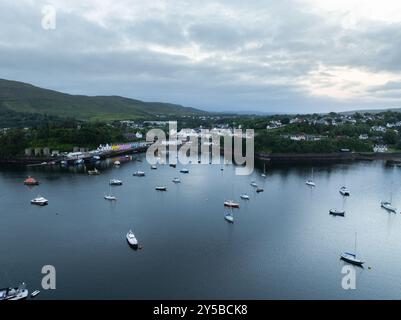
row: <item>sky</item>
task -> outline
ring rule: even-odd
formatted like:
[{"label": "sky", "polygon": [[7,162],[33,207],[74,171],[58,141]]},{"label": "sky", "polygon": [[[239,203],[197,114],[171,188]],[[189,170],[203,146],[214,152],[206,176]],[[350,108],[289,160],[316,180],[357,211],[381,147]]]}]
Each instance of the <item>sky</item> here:
[{"label": "sky", "polygon": [[173,0],[37,0],[0,0],[0,78],[27,82],[39,86],[73,94],[102,95],[117,95],[149,101],[171,102],[212,111],[243,111],[304,113],[401,107],[401,0],[248,0],[193,1]]}]

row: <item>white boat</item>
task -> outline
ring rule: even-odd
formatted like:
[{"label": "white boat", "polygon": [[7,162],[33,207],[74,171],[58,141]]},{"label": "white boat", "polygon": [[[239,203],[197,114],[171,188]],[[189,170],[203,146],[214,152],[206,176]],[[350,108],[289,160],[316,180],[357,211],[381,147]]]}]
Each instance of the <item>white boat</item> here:
[{"label": "white boat", "polygon": [[89,170],[87,171],[88,175],[100,175],[100,171],[98,171],[95,167],[93,170]]},{"label": "white boat", "polygon": [[183,168],[179,171],[182,173],[189,173],[189,169]]},{"label": "white boat", "polygon": [[234,202],[235,201],[229,200],[225,200],[224,202],[224,206],[232,208],[239,208],[239,204]]},{"label": "white boat", "polygon": [[257,188],[258,186],[256,182],[254,181],[252,181],[250,185],[253,187]]},{"label": "white boat", "polygon": [[330,209],[329,212],[331,215],[338,216],[343,216],[343,217],[345,216],[345,212],[344,210],[334,209]]},{"label": "white boat", "polygon": [[115,161],[114,164],[116,166],[120,166],[121,164],[121,162],[119,161]]},{"label": "white boat", "polygon": [[234,218],[232,213],[225,213],[224,217],[226,221],[230,222],[231,223],[235,222],[234,221]]},{"label": "white boat", "polygon": [[109,183],[111,185],[116,186],[120,186],[124,183],[120,180],[116,179],[111,179]]},{"label": "white boat", "polygon": [[360,259],[357,258],[356,251],[357,238],[357,234],[355,232],[355,238],[354,253],[345,252],[341,254],[340,259],[341,259],[347,262],[358,266],[362,266],[364,262]]},{"label": "white boat", "polygon": [[381,203],[381,207],[391,212],[397,213],[397,209],[393,206],[392,206],[391,202],[387,201],[382,201]]},{"label": "white boat", "polygon": [[133,173],[133,176],[137,176],[141,177],[145,176],[145,172],[141,171],[137,171]]},{"label": "white boat", "polygon": [[181,183],[181,180],[178,178],[174,178],[172,181],[175,183]]},{"label": "white boat", "polygon": [[39,196],[38,197],[32,200],[31,199],[31,204],[37,205],[44,206],[48,204],[48,200],[43,197]]},{"label": "white boat", "polygon": [[112,195],[105,195],[104,198],[105,200],[114,201],[118,199],[114,196]]},{"label": "white boat", "polygon": [[33,298],[37,296],[40,292],[39,290],[35,290],[35,291],[31,293],[31,298]]},{"label": "white boat", "polygon": [[133,248],[137,248],[138,246],[138,241],[133,232],[132,231],[131,229],[127,234],[126,237],[127,241],[131,247],[132,246]]},{"label": "white boat", "polygon": [[25,283],[22,283],[19,287],[15,288],[6,288],[0,289],[0,301],[3,300],[22,300],[27,298],[29,293],[27,289],[26,288]]},{"label": "white boat", "polygon": [[163,186],[157,186],[155,189],[158,191],[167,191],[167,187]]},{"label": "white boat", "polygon": [[341,195],[346,196],[350,196],[350,191],[344,186],[342,187],[341,187],[339,191]]},{"label": "white boat", "polygon": [[242,194],[240,197],[241,199],[248,200],[250,199],[249,195],[245,194]]},{"label": "white boat", "polygon": [[312,169],[311,178],[306,181],[305,184],[312,187],[315,187],[316,185],[313,178],[314,174],[313,167]]},{"label": "white boat", "polygon": [[157,168],[157,166],[156,165],[152,165],[151,168],[152,170],[156,170]]}]

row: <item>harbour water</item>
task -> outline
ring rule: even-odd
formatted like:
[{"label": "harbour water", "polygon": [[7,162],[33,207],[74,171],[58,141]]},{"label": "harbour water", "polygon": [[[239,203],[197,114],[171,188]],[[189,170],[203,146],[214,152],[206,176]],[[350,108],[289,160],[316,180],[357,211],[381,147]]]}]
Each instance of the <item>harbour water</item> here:
[{"label": "harbour water", "polygon": [[[76,169],[76,173],[66,169],[0,169],[0,287],[14,286],[25,280],[30,291],[41,288],[41,266],[52,265],[56,268],[56,290],[42,291],[37,299],[401,299],[401,168],[387,167],[380,161],[318,166],[314,166],[315,189],[306,186],[304,181],[310,177],[311,167],[303,166],[268,168],[267,177],[262,178],[258,169],[250,176],[235,176],[235,166],[225,165],[223,172],[218,165],[188,165],[189,174],[180,174],[181,164],[175,168],[159,164],[157,170],[151,170],[143,155],[138,155],[143,161],[129,161],[118,167],[112,166],[112,160],[101,164],[99,176],[90,176]],[[358,233],[357,254],[366,262],[364,268],[356,268],[356,290],[344,290],[341,285],[344,262],[339,259],[340,253],[354,249],[354,232]],[[240,203],[240,209],[234,209],[234,224],[225,222],[223,202],[227,198]],[[111,188],[118,201],[108,202],[102,198],[109,190],[108,181],[113,178],[121,179],[124,185]],[[144,249],[135,251],[128,246],[125,237],[129,229],[133,230]],[[387,212],[380,207],[380,200],[389,200],[391,191],[394,205],[399,209],[397,214]],[[40,194],[49,200],[49,205],[44,207],[32,206],[29,201]],[[23,181],[30,174],[41,182],[39,186],[31,188],[24,186]],[[329,216],[329,209],[334,207],[345,208],[345,218]],[[338,190],[344,184],[351,190],[351,196],[344,201]],[[258,194],[250,184],[254,179],[265,191]],[[146,177],[131,176],[137,170],[146,171]],[[159,185],[167,185],[167,192],[158,192],[154,189]],[[246,191],[251,200],[241,200],[240,195]],[[179,177],[182,183],[172,183],[173,177]]]}]

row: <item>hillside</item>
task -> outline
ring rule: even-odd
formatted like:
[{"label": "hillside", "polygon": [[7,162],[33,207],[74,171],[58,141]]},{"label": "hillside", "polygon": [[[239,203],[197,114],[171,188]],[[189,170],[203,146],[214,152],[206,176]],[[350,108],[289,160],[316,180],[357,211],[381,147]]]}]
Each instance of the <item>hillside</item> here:
[{"label": "hillside", "polygon": [[196,109],[174,104],[155,102],[145,102],[138,100],[116,96],[96,96],[72,95],[41,88],[25,83],[10,80],[0,79],[0,113],[6,113],[8,112],[26,114],[36,114],[60,117],[72,117],[84,120],[109,120],[147,118],[155,117],[157,115],[180,115],[201,114],[206,112]]}]

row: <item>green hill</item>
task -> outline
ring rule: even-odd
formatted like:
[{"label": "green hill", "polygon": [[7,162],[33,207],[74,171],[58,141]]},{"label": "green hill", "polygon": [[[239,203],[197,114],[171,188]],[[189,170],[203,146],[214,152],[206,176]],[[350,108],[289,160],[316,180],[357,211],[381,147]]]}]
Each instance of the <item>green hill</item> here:
[{"label": "green hill", "polygon": [[83,120],[108,120],[153,118],[157,115],[175,115],[179,116],[197,114],[202,114],[207,112],[174,104],[155,102],[148,102],[116,96],[96,96],[72,95],[41,88],[25,83],[14,81],[0,79],[0,113],[7,113],[36,114],[60,117],[72,117]]}]

